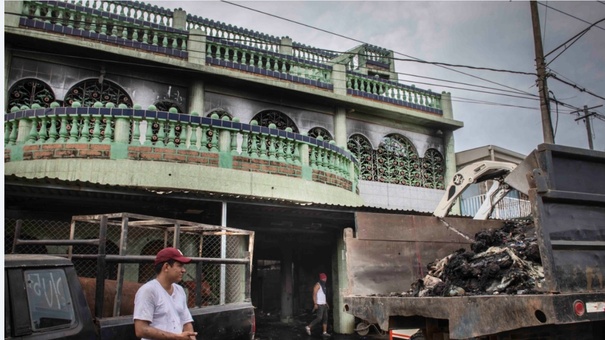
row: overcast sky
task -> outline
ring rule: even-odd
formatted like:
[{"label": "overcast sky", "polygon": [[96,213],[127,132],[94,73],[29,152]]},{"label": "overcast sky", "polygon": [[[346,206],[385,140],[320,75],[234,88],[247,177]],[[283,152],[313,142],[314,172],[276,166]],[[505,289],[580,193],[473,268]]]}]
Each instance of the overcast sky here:
[{"label": "overcast sky", "polygon": [[[347,51],[363,42],[395,51],[395,58],[410,59],[536,74],[534,42],[529,1],[300,1],[240,1],[231,3],[216,1],[149,1],[155,4],[172,9],[180,6],[188,13],[278,37],[288,36],[298,43],[335,51]],[[535,75],[478,70],[462,67],[444,67],[410,61],[397,61],[396,70],[402,83],[438,92],[447,91],[452,94],[454,118],[464,123],[464,127],[455,132],[456,152],[491,144],[526,154],[543,141],[539,101]],[[550,77],[547,85],[557,100],[577,108],[605,105],[605,83],[605,21],[594,26],[578,39],[559,49],[554,50],[596,22],[605,18],[605,1],[538,1],[544,51],[549,69],[560,79],[587,91],[582,91]],[[556,144],[588,148],[588,134],[583,120],[575,121],[579,116],[571,113],[574,109],[553,104],[551,108]],[[599,114],[590,118],[595,150],[605,151],[605,107],[588,110]]]}]

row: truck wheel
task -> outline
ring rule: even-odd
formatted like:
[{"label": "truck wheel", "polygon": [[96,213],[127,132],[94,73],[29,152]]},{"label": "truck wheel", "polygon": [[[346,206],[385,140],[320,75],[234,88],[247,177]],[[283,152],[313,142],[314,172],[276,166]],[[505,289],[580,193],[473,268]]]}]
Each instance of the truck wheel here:
[{"label": "truck wheel", "polygon": [[362,321],[358,323],[355,329],[356,333],[361,336],[364,336],[368,334],[369,332],[370,324],[364,321]]}]

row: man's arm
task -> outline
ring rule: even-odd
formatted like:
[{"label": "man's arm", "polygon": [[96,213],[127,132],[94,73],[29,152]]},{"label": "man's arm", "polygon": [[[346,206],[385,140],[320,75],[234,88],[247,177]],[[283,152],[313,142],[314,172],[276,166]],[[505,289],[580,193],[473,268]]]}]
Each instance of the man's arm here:
[{"label": "man's arm", "polygon": [[320,288],[320,287],[319,283],[316,283],[314,287],[313,294],[313,300],[314,306],[313,310],[317,309],[318,308],[317,301],[317,293]]},{"label": "man's arm", "polygon": [[134,321],[135,335],[140,338],[147,338],[157,340],[191,340],[196,338],[197,333],[193,331],[193,327],[191,322],[183,326],[183,332],[179,334],[167,332],[156,328],[151,326],[149,321],[136,319]]},{"label": "man's arm", "polygon": [[193,325],[193,323],[191,322],[184,324],[183,329],[184,333],[189,332],[194,333],[194,335],[190,335],[189,338],[192,340],[196,340],[196,338],[197,332],[194,332]]}]

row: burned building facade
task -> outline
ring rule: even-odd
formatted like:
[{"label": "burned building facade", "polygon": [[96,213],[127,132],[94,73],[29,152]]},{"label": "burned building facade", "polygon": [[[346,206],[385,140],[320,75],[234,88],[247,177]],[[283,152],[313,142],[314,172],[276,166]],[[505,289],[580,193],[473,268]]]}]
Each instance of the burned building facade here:
[{"label": "burned building facade", "polygon": [[[206,19],[184,11],[160,8],[137,1],[13,1],[5,3],[5,115],[4,119],[5,173],[5,233],[8,246],[14,220],[68,222],[73,215],[128,212],[182,219],[255,231],[252,301],[260,310],[279,311],[283,321],[312,306],[308,296],[319,272],[329,273],[334,290],[335,332],[352,332],[352,317],[339,311],[339,292],[346,289],[343,230],[355,226],[354,212],[360,209],[389,209],[431,211],[442,195],[445,181],[455,172],[453,132],[463,124],[454,120],[449,93],[434,93],[398,82],[392,51],[366,44],[339,54],[300,44],[287,37],[276,37]],[[140,249],[153,254],[154,239]],[[33,228],[28,237],[43,239]]]}]

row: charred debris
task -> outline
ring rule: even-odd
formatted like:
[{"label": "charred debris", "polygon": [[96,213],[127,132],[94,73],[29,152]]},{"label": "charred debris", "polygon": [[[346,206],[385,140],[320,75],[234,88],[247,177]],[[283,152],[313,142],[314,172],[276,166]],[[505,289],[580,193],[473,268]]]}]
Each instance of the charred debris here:
[{"label": "charred debris", "polygon": [[541,262],[540,254],[533,222],[525,220],[506,221],[503,227],[495,230],[484,230],[477,233],[474,241],[471,245],[471,251],[461,249],[441,259],[427,265],[428,273],[425,277],[414,282],[408,292],[398,296],[412,296],[416,297],[433,296],[489,295],[506,294],[537,294],[541,293],[539,289],[544,280],[544,274]]}]

